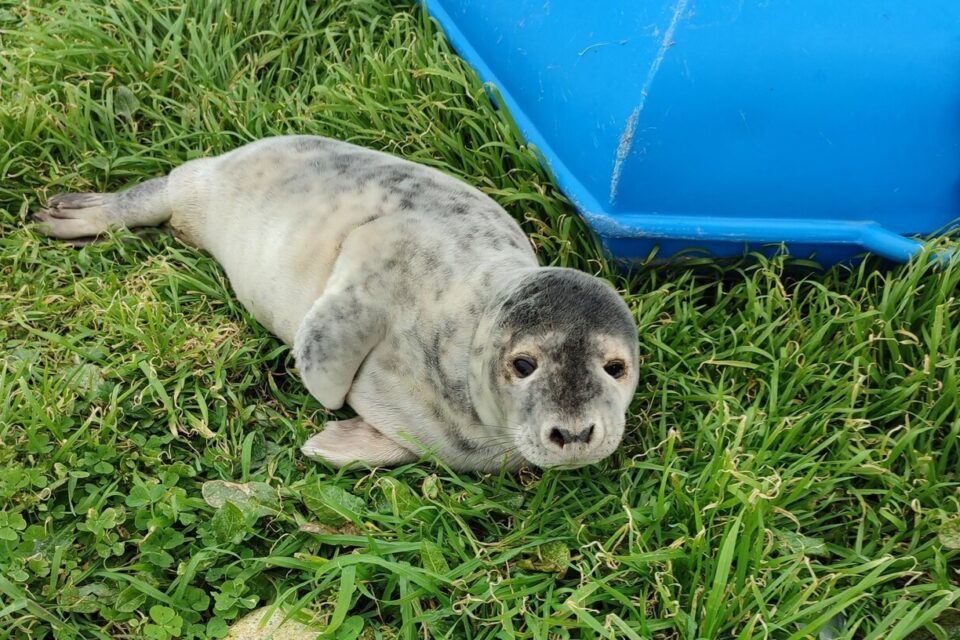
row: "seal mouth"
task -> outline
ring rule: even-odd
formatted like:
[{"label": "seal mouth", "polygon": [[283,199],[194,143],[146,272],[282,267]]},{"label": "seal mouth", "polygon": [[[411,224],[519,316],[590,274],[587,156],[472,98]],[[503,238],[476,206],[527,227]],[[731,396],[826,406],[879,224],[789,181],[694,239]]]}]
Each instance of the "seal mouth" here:
[{"label": "seal mouth", "polygon": [[597,461],[589,460],[588,461],[564,463],[544,467],[545,469],[558,470],[573,470],[582,468],[590,465],[595,463]]},{"label": "seal mouth", "polygon": [[581,468],[599,462],[603,457],[590,456],[579,459],[563,459],[557,462],[551,462],[549,452],[544,450],[530,430],[525,430],[524,436],[518,443],[518,452],[522,458],[531,464],[542,469],[572,470]]}]

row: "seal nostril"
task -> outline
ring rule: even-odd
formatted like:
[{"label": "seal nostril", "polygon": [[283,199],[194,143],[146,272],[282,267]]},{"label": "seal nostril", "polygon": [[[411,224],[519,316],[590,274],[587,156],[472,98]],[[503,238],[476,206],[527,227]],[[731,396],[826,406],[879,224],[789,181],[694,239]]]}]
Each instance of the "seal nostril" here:
[{"label": "seal nostril", "polygon": [[580,443],[589,444],[593,437],[596,425],[592,424],[587,428],[575,433],[558,427],[552,428],[548,435],[548,440],[562,449],[567,445],[573,443]]},{"label": "seal nostril", "polygon": [[563,431],[558,428],[552,428],[549,434],[549,440],[561,448],[565,446],[566,442]]}]

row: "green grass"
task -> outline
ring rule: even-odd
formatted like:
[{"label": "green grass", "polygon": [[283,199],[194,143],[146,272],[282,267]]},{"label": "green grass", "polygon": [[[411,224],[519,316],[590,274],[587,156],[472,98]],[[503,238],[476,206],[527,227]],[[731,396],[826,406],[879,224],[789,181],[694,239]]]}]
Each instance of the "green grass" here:
[{"label": "green grass", "polygon": [[[504,113],[492,109],[482,86],[419,8],[384,0],[166,3],[0,0],[0,638],[219,637],[228,623],[262,604],[285,603],[330,625],[328,638],[788,638],[815,637],[828,620],[838,637],[883,638],[956,634],[945,621],[960,598],[960,360],[960,261],[888,268],[877,262],[825,273],[792,271],[782,259],[647,268],[626,279],[607,268],[581,223]],[[301,458],[296,448],[326,417],[294,373],[291,352],[252,320],[233,298],[222,272],[211,259],[164,235],[145,242],[123,233],[78,251],[41,237],[24,224],[30,210],[58,190],[117,190],[195,157],[222,152],[264,135],[295,132],[334,136],[442,168],[485,190],[521,221],[545,263],[577,267],[608,276],[621,288],[640,326],[642,375],[625,444],[613,458],[589,469],[483,477],[456,474],[434,461],[389,471],[339,473]],[[254,499],[217,483],[216,479],[247,483]]]}]

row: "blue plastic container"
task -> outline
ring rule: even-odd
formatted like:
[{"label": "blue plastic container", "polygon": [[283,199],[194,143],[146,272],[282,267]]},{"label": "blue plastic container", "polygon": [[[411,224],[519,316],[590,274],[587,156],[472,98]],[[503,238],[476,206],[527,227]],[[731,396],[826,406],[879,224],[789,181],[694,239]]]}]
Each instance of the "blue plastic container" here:
[{"label": "blue plastic container", "polygon": [[833,264],[866,250],[904,262],[921,246],[911,237],[947,230],[960,215],[960,0],[595,0],[424,0],[454,46],[498,92],[526,138],[540,150],[561,187],[616,257],[644,258],[657,246],[662,257],[694,246],[724,257],[785,242],[793,254]]}]

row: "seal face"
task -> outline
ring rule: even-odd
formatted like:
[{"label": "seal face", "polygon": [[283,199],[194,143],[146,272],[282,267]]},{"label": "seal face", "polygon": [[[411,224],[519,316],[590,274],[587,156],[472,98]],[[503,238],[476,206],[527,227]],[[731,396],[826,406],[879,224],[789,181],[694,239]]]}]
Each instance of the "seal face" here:
[{"label": "seal face", "polygon": [[291,346],[306,388],[329,410],[349,404],[359,416],[350,420],[329,422],[302,447],[307,456],[338,466],[359,462],[373,466],[403,464],[430,453],[457,470],[494,470],[529,463],[541,466],[574,466],[599,460],[613,451],[621,440],[626,410],[637,383],[637,333],[627,306],[608,283],[578,271],[541,267],[517,222],[497,203],[473,187],[429,167],[338,141],[312,136],[288,136],[258,141],[217,157],[189,161],[169,174],[116,194],[69,194],[57,197],[35,217],[46,234],[66,240],[98,235],[111,226],[153,226],[167,222],[185,241],[211,253],[223,267],[239,301],[260,322]]},{"label": "seal face", "polygon": [[542,268],[523,280],[500,306],[489,352],[488,382],[500,402],[504,423],[511,426],[516,448],[524,459],[540,467],[577,466],[598,461],[613,452],[622,439],[626,412],[638,382],[638,345],[636,324],[619,295],[605,282],[576,270]]}]

